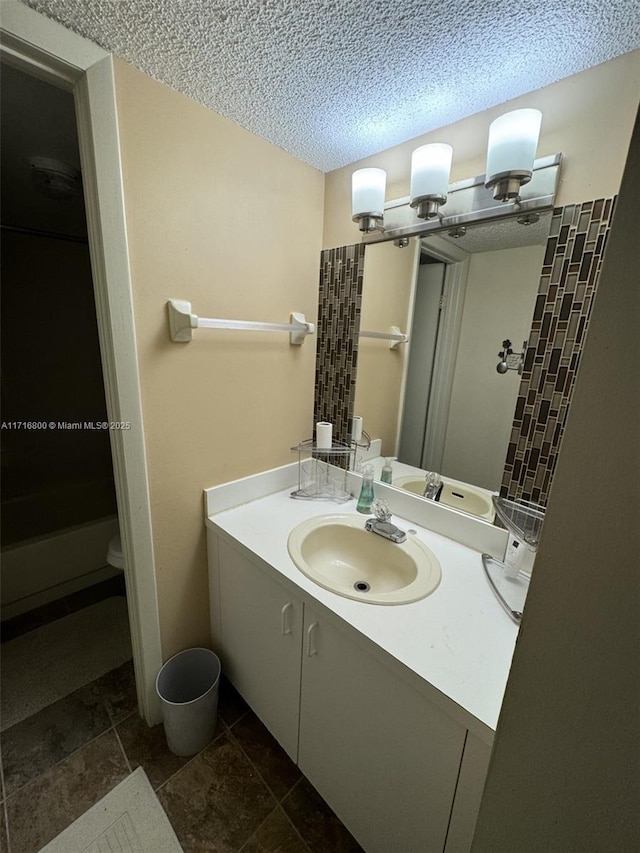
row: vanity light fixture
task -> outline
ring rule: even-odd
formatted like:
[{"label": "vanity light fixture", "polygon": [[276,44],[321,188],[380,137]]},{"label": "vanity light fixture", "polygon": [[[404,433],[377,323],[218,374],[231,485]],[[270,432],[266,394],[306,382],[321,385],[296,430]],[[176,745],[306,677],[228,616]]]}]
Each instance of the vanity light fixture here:
[{"label": "vanity light fixture", "polygon": [[[352,217],[364,234],[363,243],[373,243],[402,237],[434,233],[438,229],[464,227],[469,223],[518,215],[520,224],[534,224],[538,211],[552,206],[557,184],[562,153],[535,160],[542,119],[541,110],[528,108],[511,111],[495,119],[490,125],[485,174],[449,183],[453,154],[452,146],[445,143],[431,143],[420,146],[413,151],[411,161],[410,195],[385,203],[386,175],[384,170],[370,167],[352,172]],[[457,231],[455,236],[462,236],[463,231]]]},{"label": "vanity light fixture", "polygon": [[417,216],[422,219],[430,219],[437,216],[441,205],[446,203],[453,151],[452,146],[442,143],[434,143],[421,146],[413,151],[411,161],[410,206],[417,209]]},{"label": "vanity light fixture", "polygon": [[386,172],[378,168],[366,168],[354,172],[352,176],[352,220],[358,223],[360,231],[367,233],[377,229],[382,230],[386,184]]},{"label": "vanity light fixture", "polygon": [[493,190],[493,199],[503,202],[518,199],[521,186],[531,180],[543,113],[536,109],[520,109],[505,114],[494,120],[490,125],[485,180],[485,187]]}]

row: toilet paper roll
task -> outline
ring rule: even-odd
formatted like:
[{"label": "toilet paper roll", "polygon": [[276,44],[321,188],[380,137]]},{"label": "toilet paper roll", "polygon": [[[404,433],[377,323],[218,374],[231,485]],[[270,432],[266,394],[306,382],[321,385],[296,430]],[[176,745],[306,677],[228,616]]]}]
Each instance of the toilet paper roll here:
[{"label": "toilet paper roll", "polygon": [[358,441],[362,438],[363,424],[363,418],[360,416],[353,416],[352,421],[352,438],[354,441]]},{"label": "toilet paper roll", "polygon": [[332,448],[332,424],[327,422],[318,422],[316,425],[316,448],[327,449]]}]

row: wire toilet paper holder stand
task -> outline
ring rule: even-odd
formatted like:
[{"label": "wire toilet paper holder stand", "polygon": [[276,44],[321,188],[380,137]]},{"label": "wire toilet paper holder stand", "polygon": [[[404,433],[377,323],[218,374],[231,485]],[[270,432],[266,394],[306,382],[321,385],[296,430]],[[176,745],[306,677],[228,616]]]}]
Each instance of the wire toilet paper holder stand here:
[{"label": "wire toilet paper holder stand", "polygon": [[298,488],[291,493],[291,498],[307,500],[327,500],[342,503],[352,498],[348,486],[348,472],[352,468],[355,455],[355,447],[333,440],[331,447],[318,447],[313,439],[306,439],[290,449],[298,454]]}]

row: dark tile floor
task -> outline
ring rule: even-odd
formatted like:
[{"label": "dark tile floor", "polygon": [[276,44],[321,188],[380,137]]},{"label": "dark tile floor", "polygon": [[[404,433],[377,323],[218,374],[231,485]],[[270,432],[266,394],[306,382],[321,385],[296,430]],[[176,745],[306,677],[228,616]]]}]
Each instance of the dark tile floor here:
[{"label": "dark tile floor", "polygon": [[221,680],[218,724],[213,741],[194,758],[176,758],[167,749],[162,726],[148,728],[137,715],[133,669],[129,662],[2,733],[2,798],[0,812],[0,853],[35,853],[136,768],[142,765],[186,853],[357,853],[361,848],[229,683]]}]

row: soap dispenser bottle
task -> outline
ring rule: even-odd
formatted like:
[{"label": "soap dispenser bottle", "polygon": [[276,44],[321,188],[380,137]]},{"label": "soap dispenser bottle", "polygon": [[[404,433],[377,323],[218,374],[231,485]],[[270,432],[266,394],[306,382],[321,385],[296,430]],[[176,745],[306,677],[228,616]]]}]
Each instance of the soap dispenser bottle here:
[{"label": "soap dispenser bottle", "polygon": [[369,464],[364,464],[362,472],[362,484],[360,493],[356,508],[358,512],[365,514],[370,514],[372,504],[374,497],[373,483],[374,471],[373,465]]},{"label": "soap dispenser bottle", "polygon": [[395,457],[386,457],[384,460],[384,464],[381,471],[381,481],[388,484],[392,484],[393,478],[392,462]]}]

